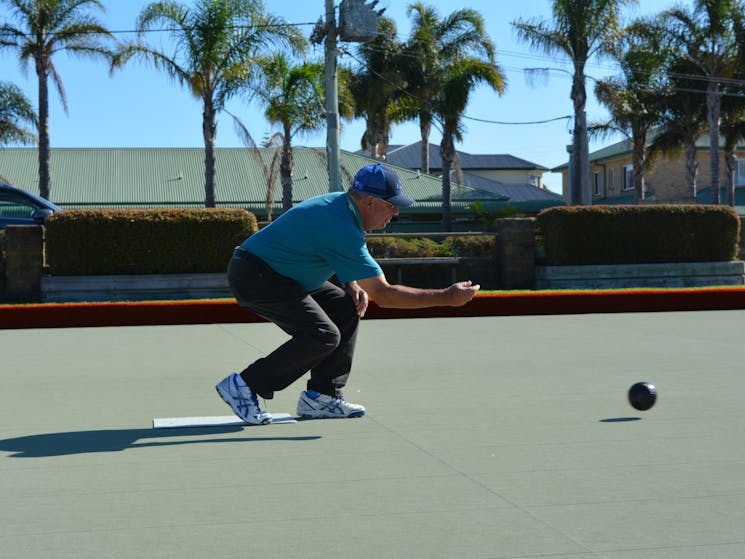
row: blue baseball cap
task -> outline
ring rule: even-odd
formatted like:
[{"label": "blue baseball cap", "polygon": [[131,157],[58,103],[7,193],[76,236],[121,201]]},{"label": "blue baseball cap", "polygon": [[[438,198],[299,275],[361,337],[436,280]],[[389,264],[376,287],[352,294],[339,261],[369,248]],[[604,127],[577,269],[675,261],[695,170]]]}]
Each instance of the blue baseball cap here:
[{"label": "blue baseball cap", "polygon": [[381,198],[397,206],[409,206],[413,204],[414,200],[403,193],[399,178],[393,170],[378,163],[374,163],[366,166],[360,169],[356,174],[351,187],[352,189],[363,192],[369,195]]}]

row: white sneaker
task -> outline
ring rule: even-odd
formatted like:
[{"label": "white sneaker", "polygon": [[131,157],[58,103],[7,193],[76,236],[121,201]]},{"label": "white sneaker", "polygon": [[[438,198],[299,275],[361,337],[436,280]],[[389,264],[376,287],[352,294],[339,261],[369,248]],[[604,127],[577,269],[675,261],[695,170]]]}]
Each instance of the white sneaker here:
[{"label": "white sneaker", "polygon": [[216,390],[221,397],[232,409],[235,414],[241,419],[247,423],[256,425],[272,423],[271,414],[260,409],[256,396],[250,388],[245,383],[238,373],[233,373],[216,385]]},{"label": "white sneaker", "polygon": [[340,397],[334,397],[319,393],[315,391],[303,391],[300,395],[297,406],[297,415],[304,418],[356,418],[365,415],[366,409],[361,405],[349,403]]}]

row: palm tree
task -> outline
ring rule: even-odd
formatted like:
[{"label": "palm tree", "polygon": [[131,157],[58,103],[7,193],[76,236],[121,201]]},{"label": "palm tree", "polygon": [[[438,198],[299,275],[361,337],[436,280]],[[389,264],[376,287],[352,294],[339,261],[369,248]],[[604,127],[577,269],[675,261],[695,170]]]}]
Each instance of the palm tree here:
[{"label": "palm tree", "polygon": [[745,15],[742,9],[737,9],[732,12],[732,29],[737,47],[735,65],[732,85],[725,85],[723,89],[721,111],[722,115],[721,130],[724,140],[724,155],[726,178],[727,205],[734,207],[735,203],[735,178],[737,174],[737,159],[735,153],[738,144],[745,139],[745,100],[742,95],[741,85],[745,79],[743,64],[745,60]]},{"label": "palm tree", "polygon": [[595,88],[595,94],[601,104],[606,106],[611,116],[610,121],[602,125],[590,127],[592,133],[620,132],[632,140],[632,172],[636,203],[640,203],[645,197],[644,173],[646,167],[651,163],[652,155],[647,152],[647,139],[649,131],[661,122],[662,99],[667,96],[668,92],[665,70],[669,55],[664,46],[664,38],[658,25],[650,21],[638,20],[626,30],[614,55],[619,64],[622,74],[618,77],[597,81]]},{"label": "palm tree", "polygon": [[620,7],[636,0],[552,0],[553,25],[541,19],[513,21],[518,38],[527,41],[532,47],[549,55],[558,54],[566,56],[573,64],[573,78],[570,96],[574,107],[574,120],[573,141],[574,163],[570,173],[575,179],[572,189],[572,203],[590,203],[588,142],[585,109],[587,97],[585,67],[591,57],[608,55],[621,34]]},{"label": "palm tree", "polygon": [[479,85],[486,84],[499,94],[505,91],[505,81],[502,71],[497,65],[474,58],[467,57],[449,64],[442,80],[440,92],[432,99],[433,113],[443,120],[443,135],[440,147],[440,153],[442,160],[443,202],[443,230],[447,232],[452,231],[451,192],[450,172],[456,153],[454,140],[462,140],[462,116],[466,109],[470,95]]},{"label": "palm tree", "polygon": [[[261,0],[196,0],[191,8],[170,0],[150,3],[139,14],[136,25],[140,41],[124,45],[119,51],[112,64],[112,70],[122,66],[134,57],[153,64],[155,68],[165,70],[168,75],[182,85],[187,86],[195,97],[201,99],[203,106],[202,128],[205,147],[205,207],[214,207],[216,203],[215,184],[215,145],[217,130],[217,116],[229,98],[245,87],[252,77],[255,62],[263,49],[272,46],[287,47],[297,52],[304,48],[306,41],[296,27],[287,24],[284,19],[266,13]],[[142,38],[151,28],[169,28],[176,47],[176,53],[171,57],[161,51],[142,42]]]},{"label": "palm tree", "polygon": [[735,206],[735,183],[737,159],[735,153],[738,144],[745,139],[745,103],[740,95],[722,99],[722,113],[721,130],[724,140],[724,155],[726,179],[725,183],[727,195],[726,203],[730,206]]},{"label": "palm tree", "polygon": [[737,63],[738,45],[734,25],[738,12],[743,11],[743,6],[736,0],[696,0],[692,13],[680,7],[674,8],[665,13],[668,23],[668,29],[679,48],[681,58],[687,61],[705,81],[707,116],[710,141],[710,157],[712,200],[714,204],[720,204],[720,129],[722,85],[732,79]]},{"label": "palm tree", "polygon": [[377,23],[378,33],[372,41],[360,45],[357,50],[359,67],[348,72],[348,88],[340,87],[339,92],[347,90],[354,101],[354,116],[364,118],[366,126],[361,139],[361,148],[369,153],[374,159],[380,159],[387,153],[392,119],[391,112],[395,100],[401,96],[405,85],[402,81],[400,70],[403,45],[397,38],[397,30],[395,22],[389,18],[379,17]]},{"label": "palm tree", "polygon": [[113,40],[113,35],[88,12],[91,8],[105,11],[100,0],[0,0],[0,4],[7,6],[17,23],[17,27],[7,22],[0,25],[0,49],[11,49],[17,52],[21,64],[25,67],[33,60],[38,82],[39,189],[41,197],[49,199],[51,192],[50,159],[49,106],[48,81],[50,77],[57,89],[64,109],[67,114],[67,100],[62,80],[53,61],[53,56],[60,52],[67,52],[74,55],[108,59],[113,55],[110,45]]},{"label": "palm tree", "polygon": [[23,94],[19,88],[13,84],[0,81],[0,145],[11,143],[29,144],[35,142],[37,138],[33,131],[25,126],[38,127],[38,118],[29,101]]},{"label": "palm tree", "polygon": [[[249,88],[250,96],[258,98],[265,107],[265,115],[271,123],[280,125],[282,131],[276,132],[263,142],[263,147],[268,148],[269,160],[256,143],[244,123],[231,112],[238,134],[262,169],[267,186],[265,204],[267,220],[271,222],[276,179],[279,175],[282,188],[282,206],[285,211],[292,207],[293,193],[293,155],[292,140],[299,135],[316,130],[324,126],[326,122],[324,64],[317,62],[303,62],[294,66],[285,53],[275,53],[256,61],[259,69]],[[348,78],[347,71],[341,67],[338,71],[338,82],[341,90],[338,95],[338,113],[344,119],[352,118],[354,105],[346,85]]]},{"label": "palm tree", "polygon": [[408,6],[408,15],[413,18],[411,35],[407,43],[405,53],[408,61],[404,67],[407,96],[402,99],[397,111],[397,120],[418,119],[421,137],[421,164],[423,172],[429,173],[429,138],[435,111],[435,100],[445,80],[452,79],[451,66],[466,58],[482,61],[487,64],[493,64],[496,51],[494,44],[486,32],[483,17],[475,10],[466,8],[458,10],[441,19],[436,9],[419,2],[414,2]]},{"label": "palm tree", "polygon": [[697,195],[698,165],[696,143],[707,127],[705,94],[700,91],[700,81],[694,78],[691,65],[674,53],[666,71],[669,82],[669,94],[661,98],[661,123],[649,145],[649,152],[653,154],[662,153],[670,155],[679,152],[682,145],[685,155],[686,172],[685,176],[687,197],[690,202],[695,203]]},{"label": "palm tree", "polygon": [[[292,140],[297,136],[317,130],[325,126],[326,120],[324,81],[325,72],[323,62],[304,62],[294,66],[285,53],[278,52],[259,62],[261,69],[258,82],[250,88],[265,107],[265,115],[270,123],[279,125],[282,131],[272,137],[271,143],[279,142],[281,147],[280,176],[282,187],[282,205],[284,211],[292,207],[293,193],[292,173],[293,169]],[[342,93],[339,104],[339,114],[343,117],[350,117],[351,110],[348,98]],[[341,91],[345,91],[343,75],[340,71]]]},{"label": "palm tree", "polygon": [[269,148],[269,159],[268,163],[260,146],[256,143],[243,122],[235,115],[224,109],[233,119],[236,132],[248,149],[250,155],[257,163],[261,169],[266,184],[265,205],[266,221],[272,221],[272,217],[274,204],[276,178],[279,173],[279,167],[281,155],[281,147],[282,141],[278,132],[274,134],[263,142],[263,148]]}]

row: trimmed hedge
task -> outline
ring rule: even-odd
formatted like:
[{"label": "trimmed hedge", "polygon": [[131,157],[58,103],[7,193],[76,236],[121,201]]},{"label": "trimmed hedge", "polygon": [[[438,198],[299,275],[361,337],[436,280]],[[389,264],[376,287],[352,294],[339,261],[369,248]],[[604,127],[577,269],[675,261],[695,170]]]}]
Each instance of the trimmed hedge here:
[{"label": "trimmed hedge", "polygon": [[46,238],[46,259],[49,272],[54,275],[82,275],[200,273],[221,272],[225,271],[232,249],[259,229],[254,214],[241,209],[190,209],[92,210],[84,209],[57,212],[45,220]]},{"label": "trimmed hedge", "polygon": [[557,207],[541,211],[537,217],[537,228],[541,231],[548,265],[633,264],[643,263],[729,261],[737,258],[740,225],[737,213],[731,207],[699,205],[656,205],[652,206],[623,206]]},{"label": "trimmed hedge", "polygon": [[494,257],[496,253],[496,247],[495,236],[486,234],[488,235],[466,236],[457,236],[447,237],[443,240],[443,244],[456,256],[477,257]]},{"label": "trimmed hedge", "polygon": [[447,236],[441,242],[425,237],[397,237],[393,236],[379,237],[369,237],[367,241],[368,249],[374,258],[395,258],[438,257],[466,256],[473,257],[489,257],[494,255],[495,249],[495,243],[493,235],[478,235],[474,236]]}]

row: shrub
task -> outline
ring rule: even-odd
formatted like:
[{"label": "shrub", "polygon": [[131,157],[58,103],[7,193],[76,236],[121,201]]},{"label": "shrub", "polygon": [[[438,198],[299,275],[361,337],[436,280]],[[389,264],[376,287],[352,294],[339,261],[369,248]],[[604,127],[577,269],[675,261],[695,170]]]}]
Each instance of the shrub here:
[{"label": "shrub", "polygon": [[539,213],[537,217],[537,229],[541,234],[546,256],[546,263],[551,265],[627,264],[642,263],[728,261],[736,258],[739,230],[739,218],[732,208],[720,206],[688,205],[657,205],[653,206],[606,206],[550,208]]},{"label": "shrub", "polygon": [[367,243],[371,255],[376,258],[403,258],[464,256],[479,257],[490,257],[494,255],[495,244],[493,235],[473,235],[463,236],[455,235],[446,237],[441,242],[425,237],[397,237],[393,236],[375,237],[369,237]]},{"label": "shrub", "polygon": [[494,256],[495,250],[495,239],[493,235],[476,235],[472,236],[458,236],[446,237],[442,244],[449,248],[449,252],[457,256],[478,257],[490,257]]},{"label": "shrub", "polygon": [[453,256],[445,246],[429,238],[379,237],[372,237],[367,240],[368,249],[374,258],[396,258],[419,257],[432,257]]},{"label": "shrub", "polygon": [[232,249],[258,229],[255,215],[240,209],[195,209],[91,210],[83,209],[58,211],[45,221],[47,261],[51,275],[72,275],[223,272],[226,268]]}]

